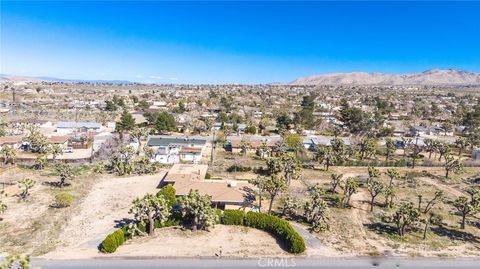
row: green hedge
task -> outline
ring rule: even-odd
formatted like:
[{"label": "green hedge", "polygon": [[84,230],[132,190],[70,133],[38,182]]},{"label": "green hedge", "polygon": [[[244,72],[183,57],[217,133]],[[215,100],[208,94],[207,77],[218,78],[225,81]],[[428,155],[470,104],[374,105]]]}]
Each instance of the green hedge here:
[{"label": "green hedge", "polygon": [[125,236],[124,231],[123,229],[119,229],[108,235],[102,243],[101,251],[105,253],[111,253],[115,252],[117,248],[125,242]]},{"label": "green hedge", "polygon": [[222,219],[221,223],[227,225],[244,225],[245,214],[244,211],[238,210],[225,210],[223,213]]},{"label": "green hedge", "polygon": [[222,219],[222,224],[229,225],[242,225],[266,231],[281,239],[286,245],[290,253],[301,253],[305,251],[305,244],[304,240],[293,228],[288,222],[275,216],[263,213],[249,212],[245,214],[243,211],[237,210],[225,210]]}]

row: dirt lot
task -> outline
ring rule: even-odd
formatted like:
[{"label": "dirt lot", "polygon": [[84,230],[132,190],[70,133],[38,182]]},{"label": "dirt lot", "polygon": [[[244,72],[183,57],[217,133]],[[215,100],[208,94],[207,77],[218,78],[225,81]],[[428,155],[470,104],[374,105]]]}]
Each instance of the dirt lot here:
[{"label": "dirt lot", "polygon": [[[331,208],[331,230],[316,235],[322,241],[325,248],[334,249],[337,253],[330,253],[331,256],[380,255],[411,256],[442,256],[465,257],[480,257],[480,230],[476,227],[479,218],[471,217],[471,222],[464,231],[459,229],[460,216],[456,215],[454,208],[447,203],[438,203],[434,210],[442,214],[444,218],[444,224],[440,227],[433,227],[427,235],[427,239],[423,241],[421,230],[410,233],[403,238],[398,236],[389,229],[394,226],[383,226],[382,217],[393,215],[394,210],[383,207],[384,197],[379,195],[374,211],[370,213],[369,194],[366,189],[361,187],[358,192],[353,195],[351,201],[352,208]],[[447,181],[441,179],[444,172],[442,168],[423,168],[418,169],[419,175],[411,182],[407,182],[402,179],[397,180],[397,196],[394,203],[407,202],[418,203],[418,195],[422,193],[424,202],[431,198],[437,190],[441,190],[445,193],[446,201],[450,201],[461,195],[467,195],[464,190],[471,185],[467,179],[473,175],[478,175],[479,171],[475,168],[466,168],[462,175],[458,175]],[[327,190],[330,186],[330,174],[334,172],[343,174],[344,178],[358,176],[367,174],[367,167],[334,167],[329,172],[306,170],[304,174],[304,181],[306,185],[320,183]],[[408,168],[398,168],[401,175],[413,170]],[[388,177],[381,175],[384,182],[388,182]],[[386,168],[381,168],[380,172],[385,172]],[[321,255],[323,250],[315,250]],[[421,170],[427,171],[422,175]]]},{"label": "dirt lot", "polygon": [[289,254],[279,246],[276,239],[264,231],[245,227],[217,225],[210,232],[202,231],[195,232],[178,228],[166,228],[157,230],[153,237],[144,237],[129,241],[126,244],[121,246],[113,256],[172,256],[176,257],[185,256],[214,256],[219,255],[224,256],[247,257],[276,256],[283,256]]},{"label": "dirt lot", "polygon": [[78,206],[78,212],[67,221],[63,227],[58,239],[58,245],[55,250],[45,256],[52,258],[60,256],[67,257],[69,252],[74,255],[76,252],[81,253],[94,253],[98,252],[98,247],[105,237],[117,227],[125,220],[132,217],[128,212],[132,201],[137,197],[143,196],[147,193],[154,193],[158,190],[156,188],[164,173],[154,175],[112,178],[100,178],[94,185],[89,193]]}]

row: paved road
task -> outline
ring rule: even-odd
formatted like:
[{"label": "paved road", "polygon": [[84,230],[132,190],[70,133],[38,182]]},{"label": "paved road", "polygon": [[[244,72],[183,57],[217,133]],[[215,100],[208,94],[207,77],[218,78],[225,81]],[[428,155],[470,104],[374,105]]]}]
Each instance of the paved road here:
[{"label": "paved road", "polygon": [[344,268],[404,268],[427,269],[456,269],[479,268],[480,259],[451,259],[409,258],[374,258],[367,257],[363,258],[351,258],[347,259],[333,258],[277,258],[241,259],[192,258],[190,259],[183,258],[173,259],[144,259],[140,260],[130,259],[104,259],[82,260],[46,260],[34,259],[31,263],[35,266],[41,266],[42,269],[91,269],[95,268],[118,269],[125,269],[129,268],[142,269],[165,268],[193,268],[198,269],[207,268],[209,269],[240,268],[333,268],[337,269]]},{"label": "paved road", "polygon": [[310,233],[310,232],[306,230],[302,227],[292,222],[291,224],[294,229],[303,237],[308,248],[320,248],[321,246],[321,241]]}]

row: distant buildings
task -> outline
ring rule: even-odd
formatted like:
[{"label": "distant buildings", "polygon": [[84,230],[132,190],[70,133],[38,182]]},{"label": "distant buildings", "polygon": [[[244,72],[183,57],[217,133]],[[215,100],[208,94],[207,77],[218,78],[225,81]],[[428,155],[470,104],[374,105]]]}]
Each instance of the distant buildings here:
[{"label": "distant buildings", "polygon": [[197,163],[201,161],[204,151],[206,147],[206,140],[204,139],[182,137],[160,136],[149,136],[147,143],[147,146],[153,149],[155,153],[153,159],[154,161],[159,162],[163,164],[174,164],[182,162],[193,163]]}]

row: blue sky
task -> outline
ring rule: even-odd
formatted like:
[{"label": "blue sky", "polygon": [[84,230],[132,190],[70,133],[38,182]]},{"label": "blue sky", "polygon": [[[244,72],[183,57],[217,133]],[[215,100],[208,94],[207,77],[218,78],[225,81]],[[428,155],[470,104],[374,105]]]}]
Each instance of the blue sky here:
[{"label": "blue sky", "polygon": [[118,79],[135,81],[165,83],[265,83],[290,81],[300,76],[322,73],[359,71],[401,73],[417,72],[435,68],[450,68],[480,71],[480,2],[231,2],[43,2],[11,2],[1,1],[0,6],[1,12],[0,73],[22,75],[85,79]]}]

